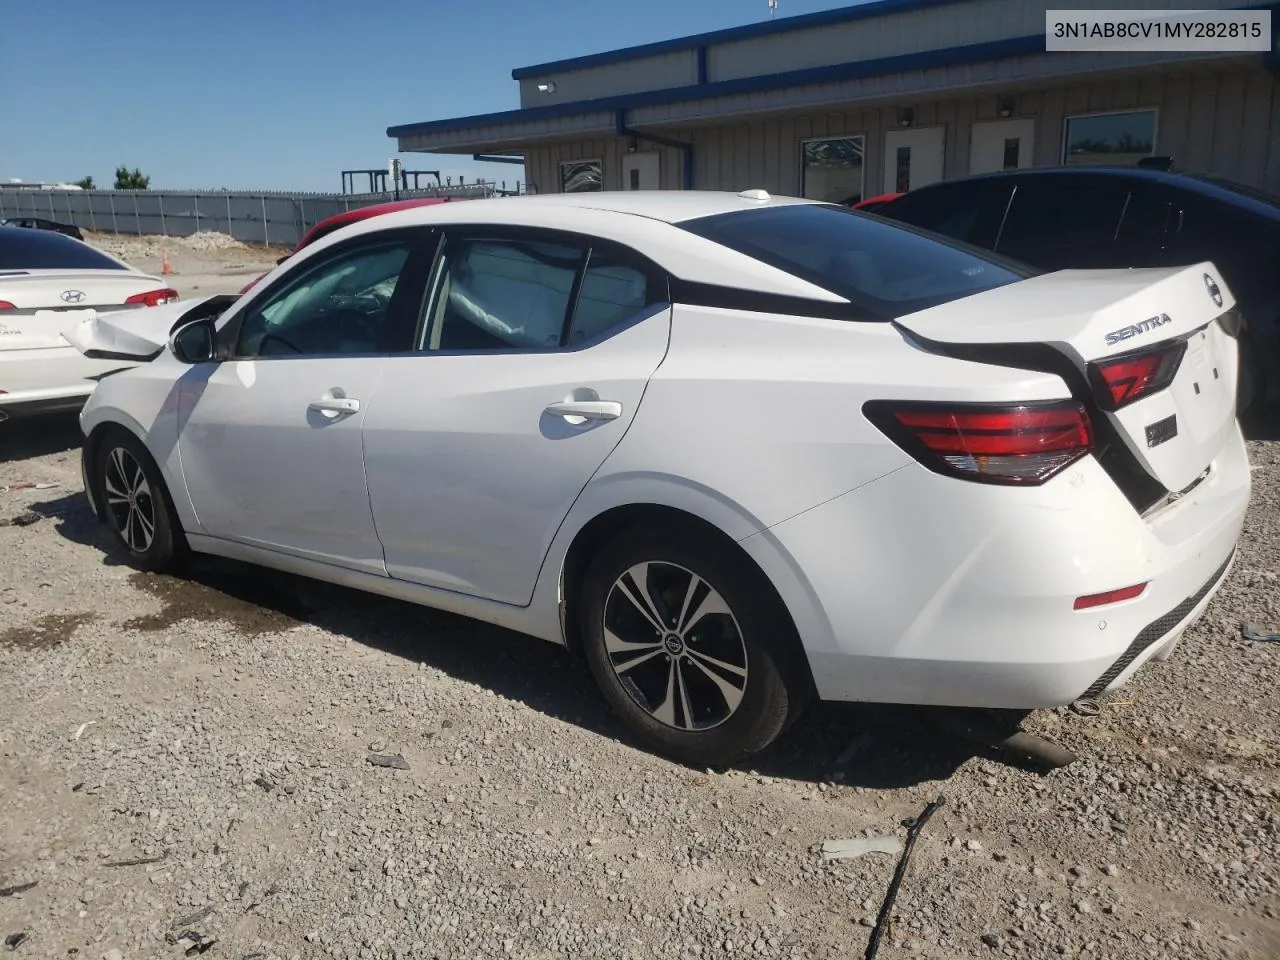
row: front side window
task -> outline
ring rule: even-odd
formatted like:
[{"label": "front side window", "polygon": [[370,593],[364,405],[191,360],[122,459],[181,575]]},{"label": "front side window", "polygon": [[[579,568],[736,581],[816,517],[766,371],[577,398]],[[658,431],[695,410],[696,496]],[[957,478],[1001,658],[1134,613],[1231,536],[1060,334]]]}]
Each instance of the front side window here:
[{"label": "front side window", "polygon": [[376,243],[320,260],[316,265],[299,267],[296,276],[277,291],[266,295],[261,305],[250,305],[239,331],[235,353],[239,357],[366,354],[390,349],[391,305],[412,247],[410,240]]},{"label": "front side window", "polygon": [[580,161],[568,161],[560,163],[561,193],[589,192],[598,192],[603,190],[601,160],[582,160]]},{"label": "front side window", "polygon": [[521,349],[554,349],[560,347],[576,281],[586,258],[585,251],[578,247],[538,241],[458,237],[449,239],[427,308],[424,349],[436,351],[475,351]]},{"label": "front side window", "polygon": [[861,200],[864,192],[864,158],[865,137],[859,136],[807,140],[802,142],[802,197],[849,206]]},{"label": "front side window", "polygon": [[1153,155],[1156,136],[1156,110],[1143,110],[1132,112],[1073,116],[1066,119],[1063,162],[1068,165],[1108,165],[1133,166],[1141,159]]},{"label": "front side window", "polygon": [[685,229],[841,295],[877,318],[890,319],[1026,278],[1031,273],[1000,259],[891,222],[832,205],[794,204],[711,216],[678,224]]}]

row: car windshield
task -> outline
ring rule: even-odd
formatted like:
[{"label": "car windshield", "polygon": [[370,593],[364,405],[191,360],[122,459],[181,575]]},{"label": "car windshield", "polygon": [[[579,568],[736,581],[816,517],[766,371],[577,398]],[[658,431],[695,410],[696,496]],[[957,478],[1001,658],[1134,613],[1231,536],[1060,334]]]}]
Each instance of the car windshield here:
[{"label": "car windshield", "polygon": [[14,271],[44,269],[65,270],[95,269],[126,270],[125,266],[85,243],[55,232],[15,227],[0,227],[0,271]]},{"label": "car windshield", "polygon": [[1023,279],[1032,275],[1031,269],[980,250],[877,217],[829,204],[793,204],[712,216],[680,223],[682,228],[794,275],[848,299],[880,319],[891,319]]}]

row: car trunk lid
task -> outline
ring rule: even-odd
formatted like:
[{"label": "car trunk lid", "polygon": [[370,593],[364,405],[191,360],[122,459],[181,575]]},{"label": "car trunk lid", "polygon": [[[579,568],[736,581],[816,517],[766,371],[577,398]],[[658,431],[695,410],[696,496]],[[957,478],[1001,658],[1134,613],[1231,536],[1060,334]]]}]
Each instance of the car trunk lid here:
[{"label": "car trunk lid", "polygon": [[38,311],[59,313],[94,308],[120,309],[128,297],[167,288],[167,284],[159,278],[123,269],[112,269],[71,271],[34,269],[26,270],[0,271],[0,301],[11,303],[14,307],[0,312],[0,318],[33,314]]},{"label": "car trunk lid", "polygon": [[897,319],[898,327],[950,354],[982,362],[1061,371],[1081,400],[1087,400],[1095,417],[1103,419],[1142,468],[1168,491],[1180,491],[1197,482],[1234,429],[1238,346],[1230,328],[1236,301],[1211,262],[1188,267],[1120,270],[1070,270],[1044,274]]}]

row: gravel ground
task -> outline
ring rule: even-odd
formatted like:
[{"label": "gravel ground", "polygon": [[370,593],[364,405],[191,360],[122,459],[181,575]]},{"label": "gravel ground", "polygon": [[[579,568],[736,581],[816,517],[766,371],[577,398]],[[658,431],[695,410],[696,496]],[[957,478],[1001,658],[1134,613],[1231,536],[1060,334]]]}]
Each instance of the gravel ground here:
[{"label": "gravel ground", "polygon": [[[17,955],[110,960],[198,955],[220,958],[516,957],[521,958],[861,957],[897,858],[886,853],[825,862],[823,840],[905,832],[900,822],[941,794],[948,800],[920,836],[880,957],[1277,958],[1280,954],[1278,645],[1243,641],[1242,620],[1280,629],[1280,441],[1251,442],[1256,492],[1238,563],[1226,586],[1170,662],[1151,665],[1092,719],[1065,710],[1034,715],[1026,724],[1080,753],[1077,763],[1047,775],[1006,765],[926,726],[912,710],[830,705],[813,710],[782,743],[740,771],[689,771],[636,748],[602,706],[584,669],[556,648],[455,617],[232,564],[200,563],[187,580],[139,574],[122,565],[82,500],[73,420],[0,433],[0,488],[25,480],[58,486],[0,491],[0,520],[34,512],[38,522],[0,527],[0,931]],[[403,756],[407,770],[374,766],[369,754]]]}]

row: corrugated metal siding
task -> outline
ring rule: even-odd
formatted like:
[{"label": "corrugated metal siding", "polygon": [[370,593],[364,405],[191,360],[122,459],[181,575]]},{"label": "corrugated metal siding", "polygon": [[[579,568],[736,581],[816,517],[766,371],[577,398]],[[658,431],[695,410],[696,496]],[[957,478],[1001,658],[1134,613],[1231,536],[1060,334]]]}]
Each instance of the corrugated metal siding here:
[{"label": "corrugated metal siding", "polygon": [[[833,25],[711,45],[707,47],[707,81],[712,82],[953,47],[1037,34],[1044,31],[1046,9],[1152,9],[1150,0],[971,0],[917,11],[894,13]],[[520,81],[521,106],[528,107],[679,86],[697,83],[697,50],[692,48],[657,55],[557,72]],[[1154,6],[1170,9],[1210,9],[1238,7],[1240,0],[1167,0]],[[552,79],[557,87],[553,93],[538,93],[536,84]]]},{"label": "corrugated metal siding", "polygon": [[[520,81],[521,108],[525,108],[688,85],[698,83],[696,50],[684,50],[608,65],[591,67]],[[549,93],[538,92],[537,84],[553,80],[556,89]]]},{"label": "corrugated metal siding", "polygon": [[859,101],[926,99],[940,94],[984,87],[1015,86],[1025,88],[1045,84],[1051,79],[1112,73],[1130,73],[1139,67],[1157,67],[1174,72],[1202,65],[1254,62],[1243,55],[1228,53],[1164,53],[1134,52],[1100,53],[1086,52],[1041,54],[998,61],[961,65],[889,75],[865,77],[798,88],[792,87],[758,93],[736,95],[632,109],[628,114],[631,125],[695,122],[715,116],[727,119],[770,111],[817,110],[828,104],[847,104]]},{"label": "corrugated metal siding", "polygon": [[[1280,192],[1280,82],[1256,65],[1215,71],[1203,69],[1180,76],[1134,74],[1017,92],[1014,117],[1032,117],[1037,121],[1033,163],[1038,166],[1060,164],[1065,120],[1068,115],[1154,107],[1158,110],[1156,153],[1173,156],[1180,166]],[[949,178],[968,174],[970,128],[973,121],[998,119],[998,93],[958,97],[909,99],[857,109],[782,113],[762,119],[673,128],[668,135],[694,142],[696,189],[740,190],[757,186],[782,195],[801,192],[800,145],[805,138],[864,135],[864,195],[881,192],[885,132],[896,128],[898,106],[914,107],[916,127],[943,125],[946,131],[944,175]],[[543,192],[558,192],[558,160],[601,157],[606,190],[620,188],[621,161],[627,141],[611,138],[538,147],[531,153],[527,176]],[[680,187],[680,151],[663,149],[662,187]]]},{"label": "corrugated metal siding", "polygon": [[[560,193],[560,163],[564,161],[599,159],[602,163],[603,189],[608,190],[619,190],[623,188],[622,179],[623,158],[628,154],[628,140],[618,138],[577,141],[533,147],[526,154],[525,178],[537,193]],[[682,189],[683,156],[680,150],[639,141],[636,152],[657,152],[660,156],[660,183],[662,189]]]}]

